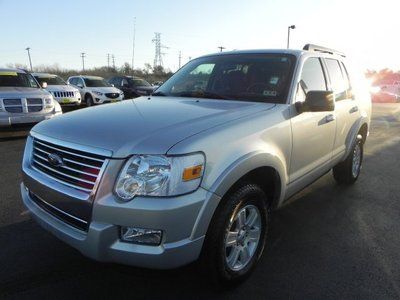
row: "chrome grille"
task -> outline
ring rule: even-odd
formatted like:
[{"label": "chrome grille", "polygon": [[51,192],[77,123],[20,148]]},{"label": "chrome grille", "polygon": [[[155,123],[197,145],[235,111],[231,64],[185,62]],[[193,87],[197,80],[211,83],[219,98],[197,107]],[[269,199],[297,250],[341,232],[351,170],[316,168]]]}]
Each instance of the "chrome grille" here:
[{"label": "chrome grille", "polygon": [[[32,165],[43,173],[61,183],[70,187],[89,194],[94,190],[96,183],[106,159],[102,156],[89,153],[74,149],[72,149],[57,145],[41,140],[35,138],[33,142],[33,148]],[[56,155],[61,159],[62,163],[59,165],[52,164],[49,155]]]},{"label": "chrome grille", "polygon": [[[25,104],[25,99],[3,99],[3,102],[5,110],[10,113],[23,113]],[[26,110],[25,112],[38,112],[42,111],[43,107],[43,100],[40,98],[27,98],[26,101]]]},{"label": "chrome grille", "polygon": [[57,91],[53,92],[54,97],[58,98],[67,97],[74,97],[74,92],[64,91]]},{"label": "chrome grille", "polygon": [[10,113],[22,113],[23,111],[21,99],[3,99],[3,102],[5,110]]},{"label": "chrome grille", "polygon": [[27,103],[27,106],[28,112],[40,112],[43,108],[43,103],[41,98],[28,98],[26,99]]}]

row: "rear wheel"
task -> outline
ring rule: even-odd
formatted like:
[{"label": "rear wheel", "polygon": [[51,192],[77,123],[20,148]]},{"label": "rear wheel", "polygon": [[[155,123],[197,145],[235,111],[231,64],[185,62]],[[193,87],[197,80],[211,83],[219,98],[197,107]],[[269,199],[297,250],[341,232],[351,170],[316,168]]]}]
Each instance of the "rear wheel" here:
[{"label": "rear wheel", "polygon": [[238,283],[246,279],[254,269],[263,252],[266,241],[269,212],[267,205],[267,199],[265,194],[259,186],[252,184],[247,184],[238,189],[228,197],[221,207],[218,208],[208,231],[202,254],[203,265],[206,269],[207,274],[211,275],[214,282],[218,284],[228,285]]},{"label": "rear wheel", "polygon": [[94,105],[93,98],[90,94],[86,94],[85,97],[86,106],[89,107]]},{"label": "rear wheel", "polygon": [[333,168],[333,175],[336,181],[341,184],[352,184],[358,179],[362,167],[363,155],[363,144],[362,139],[358,139],[356,143],[353,146],[352,150],[344,161],[340,163]]}]

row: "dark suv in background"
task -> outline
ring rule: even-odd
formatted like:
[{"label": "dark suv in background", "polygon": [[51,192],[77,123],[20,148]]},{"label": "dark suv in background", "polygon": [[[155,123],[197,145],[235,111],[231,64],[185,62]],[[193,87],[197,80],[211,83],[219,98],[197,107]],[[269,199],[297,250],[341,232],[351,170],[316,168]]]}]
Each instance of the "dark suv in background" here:
[{"label": "dark suv in background", "polygon": [[108,82],[124,92],[125,99],[136,98],[136,97],[150,95],[156,87],[153,86],[144,79],[138,78],[131,76],[116,76],[109,79]]}]

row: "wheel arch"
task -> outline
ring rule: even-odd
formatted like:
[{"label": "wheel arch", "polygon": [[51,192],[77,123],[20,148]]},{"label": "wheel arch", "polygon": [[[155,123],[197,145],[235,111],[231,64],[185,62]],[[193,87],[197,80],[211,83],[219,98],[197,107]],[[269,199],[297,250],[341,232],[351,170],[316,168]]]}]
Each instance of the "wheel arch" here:
[{"label": "wheel arch", "polygon": [[201,236],[206,234],[215,214],[231,193],[241,186],[246,183],[253,183],[259,185],[267,195],[268,203],[271,209],[277,208],[284,198],[285,188],[287,178],[286,173],[286,168],[282,161],[275,155],[263,153],[253,153],[232,164],[222,173],[209,190],[213,196],[205,203],[199,216],[192,234],[192,238]]}]

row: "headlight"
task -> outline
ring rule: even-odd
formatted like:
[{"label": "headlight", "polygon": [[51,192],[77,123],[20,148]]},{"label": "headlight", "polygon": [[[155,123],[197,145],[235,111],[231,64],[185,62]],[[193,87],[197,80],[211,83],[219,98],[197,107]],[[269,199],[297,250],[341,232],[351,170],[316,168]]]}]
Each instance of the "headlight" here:
[{"label": "headlight", "polygon": [[128,201],[132,199],[136,196],[174,196],[189,193],[194,191],[199,187],[204,170],[205,159],[203,154],[198,153],[194,154],[181,156],[135,155],[128,160],[120,173],[115,186],[115,193],[121,200]]},{"label": "headlight", "polygon": [[97,91],[93,91],[93,94],[100,96],[104,95],[103,94],[103,93]]},{"label": "headlight", "polygon": [[48,109],[52,109],[54,106],[55,101],[51,95],[50,97],[48,97],[44,99],[45,101],[45,108]]}]

